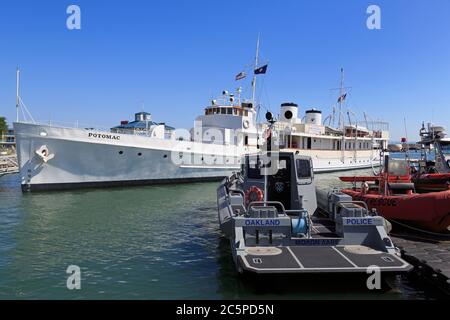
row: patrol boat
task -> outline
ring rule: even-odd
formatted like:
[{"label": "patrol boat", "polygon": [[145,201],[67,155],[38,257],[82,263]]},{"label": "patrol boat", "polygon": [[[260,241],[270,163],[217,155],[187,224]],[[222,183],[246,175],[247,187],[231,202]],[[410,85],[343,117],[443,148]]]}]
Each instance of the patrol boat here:
[{"label": "patrol boat", "polygon": [[290,152],[270,152],[246,155],[242,165],[242,171],[237,172],[222,182],[217,191],[218,215],[221,231],[230,241],[231,250],[236,269],[240,273],[272,274],[287,273],[365,273],[371,268],[378,267],[382,273],[396,273],[409,271],[412,267],[400,257],[399,251],[388,236],[384,218],[369,211],[365,203],[352,201],[351,197],[338,191],[330,193],[328,198],[329,214],[324,217],[315,214],[317,206],[312,161],[310,157]]}]

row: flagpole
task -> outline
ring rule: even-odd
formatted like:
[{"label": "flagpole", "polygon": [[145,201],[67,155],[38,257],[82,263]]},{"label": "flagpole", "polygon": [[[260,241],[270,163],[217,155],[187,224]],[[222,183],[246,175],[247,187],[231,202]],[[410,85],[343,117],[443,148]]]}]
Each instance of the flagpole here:
[{"label": "flagpole", "polygon": [[256,77],[255,70],[257,69],[258,63],[259,50],[260,40],[260,34],[258,34],[255,59],[255,64],[253,73],[252,88],[252,99],[253,107],[256,107],[255,101],[256,89]]}]

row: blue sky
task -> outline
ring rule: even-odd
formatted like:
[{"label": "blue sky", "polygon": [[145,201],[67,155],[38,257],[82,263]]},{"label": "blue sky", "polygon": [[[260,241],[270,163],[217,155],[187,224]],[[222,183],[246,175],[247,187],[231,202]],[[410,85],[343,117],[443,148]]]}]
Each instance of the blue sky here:
[{"label": "blue sky", "polygon": [[[189,129],[210,100],[224,89],[234,90],[239,84],[234,81],[234,76],[253,61],[257,34],[261,33],[261,57],[263,62],[269,62],[268,74],[257,79],[261,85],[259,96],[263,105],[277,114],[280,103],[287,101],[298,102],[301,114],[310,107],[321,109],[326,116],[337,99],[337,92],[329,90],[338,87],[340,66],[345,68],[347,86],[351,86],[347,104],[363,120],[362,112],[366,111],[372,118],[390,121],[392,138],[396,140],[405,135],[403,120],[406,116],[409,136],[415,137],[422,120],[436,122],[450,128],[450,0],[417,1],[397,0],[382,1],[346,0],[270,1],[266,0],[194,1],[140,1],[64,0],[28,1],[17,0],[2,3],[0,15],[0,113],[12,121],[15,117],[15,69],[18,64],[22,70],[21,96],[35,118],[39,120],[77,121],[108,126],[130,118],[144,106],[153,116],[154,120]],[[80,5],[82,29],[70,31],[66,27],[66,8],[71,4]],[[366,9],[371,3],[381,7],[381,30],[366,29]],[[243,82],[244,89],[250,85]]]}]

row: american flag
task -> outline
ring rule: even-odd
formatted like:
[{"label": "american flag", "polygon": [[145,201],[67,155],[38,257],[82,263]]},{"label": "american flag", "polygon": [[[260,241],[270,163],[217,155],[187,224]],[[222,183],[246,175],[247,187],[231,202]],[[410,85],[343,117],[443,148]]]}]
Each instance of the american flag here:
[{"label": "american flag", "polygon": [[338,98],[338,103],[340,103],[344,101],[346,99],[347,93],[346,93],[342,95]]},{"label": "american flag", "polygon": [[246,77],[246,73],[244,72],[240,72],[237,76],[236,74],[235,80],[237,81],[245,78]]}]

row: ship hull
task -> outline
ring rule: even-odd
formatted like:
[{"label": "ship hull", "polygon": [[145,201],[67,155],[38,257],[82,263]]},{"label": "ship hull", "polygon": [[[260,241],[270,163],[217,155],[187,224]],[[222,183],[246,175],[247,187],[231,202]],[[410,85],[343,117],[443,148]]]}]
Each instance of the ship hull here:
[{"label": "ship hull", "polygon": [[[105,187],[221,180],[239,170],[242,154],[256,152],[255,148],[217,145],[186,141],[165,140],[136,135],[111,133],[87,129],[58,127],[25,123],[14,123],[21,181],[23,191],[38,191],[96,187]],[[313,159],[315,172],[324,172],[366,168],[379,161],[368,151],[363,151],[355,158],[351,152],[343,159],[340,151],[306,150],[299,150],[300,154],[310,155]],[[46,161],[36,153],[45,146],[52,157]]]},{"label": "ship hull", "polygon": [[[244,151],[228,147],[222,148],[212,145],[201,144],[185,141],[170,141],[140,136],[103,133],[89,130],[17,123],[15,126],[17,142],[17,148],[23,191],[53,190],[92,187],[139,185],[162,183],[169,183],[219,180],[240,169],[240,156]],[[53,158],[45,162],[35,152],[45,145]],[[210,156],[199,163],[200,158]]]}]

